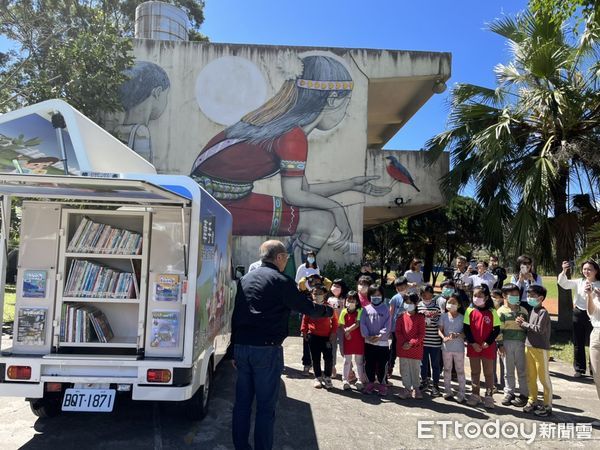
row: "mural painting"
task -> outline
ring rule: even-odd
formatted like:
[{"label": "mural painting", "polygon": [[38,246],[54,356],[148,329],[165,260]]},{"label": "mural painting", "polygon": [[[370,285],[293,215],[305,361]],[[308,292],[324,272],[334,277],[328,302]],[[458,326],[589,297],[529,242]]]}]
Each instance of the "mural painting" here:
[{"label": "mural painting", "polygon": [[167,107],[170,82],[167,72],[158,65],[147,61],[137,61],[132,68],[125,72],[129,78],[122,86],[120,90],[120,98],[125,114],[117,114],[107,121],[107,130],[112,131],[115,136],[141,156],[151,163],[153,159],[152,144],[149,126],[150,122],[159,118]]},{"label": "mural painting", "polygon": [[[309,135],[315,130],[326,132],[333,130],[344,120],[354,86],[350,71],[338,58],[326,53],[301,57],[302,69],[298,75],[285,81],[277,94],[211,139],[200,152],[192,166],[191,177],[216,198],[232,213],[234,236],[267,236],[289,237],[290,250],[299,249],[304,253],[310,250],[317,252],[328,242],[335,251],[348,252],[352,239],[352,231],[345,206],[330,197],[343,192],[355,191],[374,196],[383,196],[392,191],[390,187],[377,185],[372,182],[380,176],[358,176],[338,181],[321,183],[309,183],[305,172],[310,150]],[[254,182],[280,175],[282,197],[253,192]],[[329,239],[336,228],[340,231],[335,238]]]}]

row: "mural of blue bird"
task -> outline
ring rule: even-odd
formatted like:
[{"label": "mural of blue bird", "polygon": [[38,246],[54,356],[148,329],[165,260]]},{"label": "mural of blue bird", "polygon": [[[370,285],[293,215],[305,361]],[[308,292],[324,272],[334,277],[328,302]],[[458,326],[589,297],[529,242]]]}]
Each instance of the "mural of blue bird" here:
[{"label": "mural of blue bird", "polygon": [[392,186],[397,182],[408,184],[415,188],[419,192],[421,191],[415,184],[413,179],[410,173],[398,160],[395,156],[387,156],[386,158],[389,162],[386,168],[388,174],[395,180]]}]

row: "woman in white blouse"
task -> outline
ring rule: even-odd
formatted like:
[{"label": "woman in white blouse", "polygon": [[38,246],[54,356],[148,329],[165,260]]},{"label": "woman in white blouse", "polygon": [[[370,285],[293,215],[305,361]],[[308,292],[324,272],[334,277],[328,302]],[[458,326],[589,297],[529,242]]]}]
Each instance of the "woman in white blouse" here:
[{"label": "woman in white blouse", "polygon": [[596,262],[592,260],[586,260],[581,267],[582,278],[568,280],[566,271],[570,270],[570,264],[567,260],[562,262],[562,271],[558,277],[558,285],[567,290],[571,289],[575,289],[573,305],[573,329],[574,359],[573,363],[574,371],[574,377],[580,377],[586,373],[586,366],[585,345],[589,339],[592,327],[587,309],[588,304],[587,300],[586,287],[588,283],[594,288],[600,288],[600,268]]},{"label": "woman in white blouse", "polygon": [[423,273],[421,272],[422,262],[421,260],[414,258],[411,262],[408,270],[404,274],[404,275],[408,281],[409,289],[414,290],[424,285]]},{"label": "woman in white blouse", "polygon": [[312,273],[313,269],[316,270],[316,274],[320,274],[320,270],[316,262],[316,253],[313,251],[309,251],[306,255],[306,261],[298,267],[295,279],[296,283],[299,283],[300,279],[310,276],[307,274]]},{"label": "woman in white blouse", "polygon": [[[600,399],[600,288],[592,288],[592,283],[588,283],[585,287],[587,309],[593,328],[590,338],[590,362],[592,367],[593,375],[599,399]],[[600,426],[600,421],[595,421],[591,424],[596,427]]]}]

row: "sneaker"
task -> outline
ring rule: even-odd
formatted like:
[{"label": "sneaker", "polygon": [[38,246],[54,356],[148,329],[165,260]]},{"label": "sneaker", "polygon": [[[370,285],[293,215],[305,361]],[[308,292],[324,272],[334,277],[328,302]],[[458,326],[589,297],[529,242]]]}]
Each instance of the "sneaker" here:
[{"label": "sneaker", "polygon": [[362,382],[359,380],[357,380],[355,384],[356,389],[359,390],[363,390],[364,386]]},{"label": "sneaker", "polygon": [[496,394],[499,393],[498,387],[496,386],[495,385],[492,389],[492,394]]},{"label": "sneaker", "polygon": [[375,387],[374,383],[370,382],[366,385],[366,386],[363,391],[363,393],[368,395],[373,393],[375,389]]},{"label": "sneaker", "polygon": [[596,429],[599,429],[600,427],[600,420],[596,420],[591,422],[591,426]]},{"label": "sneaker", "polygon": [[575,371],[573,375],[574,378],[578,378],[582,377],[583,373],[579,371]]},{"label": "sneaker", "polygon": [[451,393],[446,393],[446,395],[445,393],[443,397],[444,399],[445,400],[450,401],[454,399],[454,395]]},{"label": "sneaker", "polygon": [[378,390],[379,395],[384,397],[387,396],[388,392],[388,388],[386,384],[380,384]]},{"label": "sneaker", "polygon": [[315,378],[313,382],[313,387],[319,389],[323,387],[321,378]]},{"label": "sneaker", "polygon": [[428,379],[426,379],[422,381],[419,387],[420,390],[422,391],[426,390],[429,386],[430,384],[430,380]]},{"label": "sneaker", "polygon": [[524,408],[523,406],[523,412],[527,413],[531,413],[535,411],[539,406],[536,404],[529,402],[528,402]]},{"label": "sneaker", "polygon": [[520,395],[520,396],[516,398],[512,401],[512,405],[516,407],[523,407],[527,405],[528,401],[528,397],[526,396]]},{"label": "sneaker", "polygon": [[461,404],[465,402],[465,398],[464,394],[461,394],[459,393],[456,398],[457,403]]},{"label": "sneaker", "polygon": [[552,415],[552,407],[548,405],[544,405],[534,411],[534,414],[539,417],[547,417],[551,415]]},{"label": "sneaker", "polygon": [[423,397],[422,393],[420,389],[415,389],[413,392],[413,397],[416,399],[422,399]]},{"label": "sneaker", "polygon": [[395,395],[399,398],[404,400],[407,399],[411,398],[411,391],[405,388],[401,388],[399,392]]},{"label": "sneaker", "polygon": [[495,406],[493,396],[489,395],[486,395],[484,398],[483,402],[484,408],[489,409],[494,409]]},{"label": "sneaker", "polygon": [[303,370],[303,375],[308,376],[310,373],[311,366],[309,365],[304,365]]},{"label": "sneaker", "polygon": [[475,394],[471,394],[468,399],[467,401],[467,405],[470,406],[475,407],[479,405],[482,401],[480,396]]},{"label": "sneaker", "polygon": [[344,391],[350,390],[351,388],[350,384],[346,381],[344,381],[342,387]]},{"label": "sneaker", "polygon": [[327,389],[329,389],[333,388],[333,386],[332,381],[330,377],[325,377],[323,380],[324,387]]},{"label": "sneaker", "polygon": [[441,394],[438,386],[434,385],[433,385],[431,389],[431,396],[433,397],[437,397],[441,396]]},{"label": "sneaker", "polygon": [[506,394],[503,398],[501,402],[502,405],[506,406],[510,406],[515,398],[516,397],[512,394]]}]

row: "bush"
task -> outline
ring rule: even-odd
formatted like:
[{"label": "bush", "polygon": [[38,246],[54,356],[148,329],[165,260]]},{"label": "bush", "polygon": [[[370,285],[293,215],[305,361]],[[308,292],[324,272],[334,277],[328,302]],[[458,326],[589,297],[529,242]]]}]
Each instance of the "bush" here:
[{"label": "bush", "polygon": [[356,275],[360,272],[361,266],[358,264],[348,264],[342,266],[333,261],[330,261],[325,264],[321,270],[321,274],[332,281],[335,279],[340,278],[344,280],[349,289],[356,289]]}]

